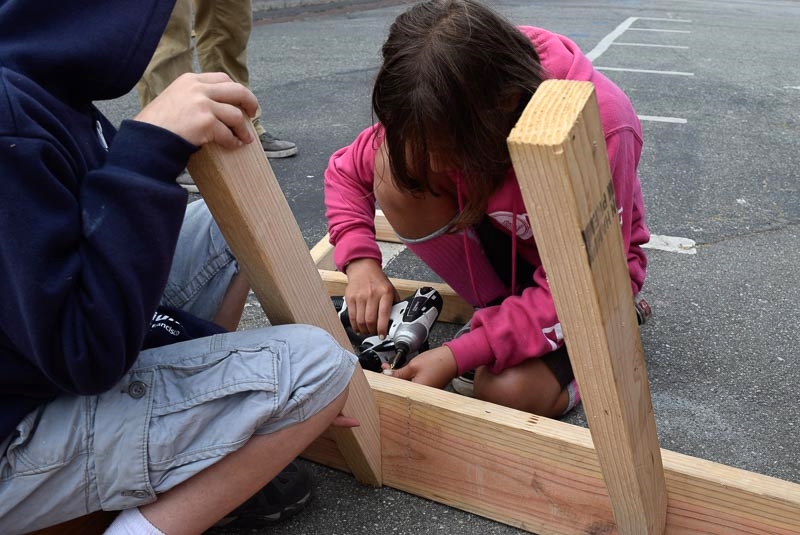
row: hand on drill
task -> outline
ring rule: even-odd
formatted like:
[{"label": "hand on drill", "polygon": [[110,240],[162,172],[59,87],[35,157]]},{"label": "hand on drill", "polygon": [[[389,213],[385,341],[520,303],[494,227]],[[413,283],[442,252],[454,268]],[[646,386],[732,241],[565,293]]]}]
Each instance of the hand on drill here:
[{"label": "hand on drill", "polygon": [[363,258],[355,260],[348,264],[345,271],[348,278],[348,283],[345,290],[345,300],[347,304],[350,324],[354,332],[362,336],[379,334],[384,338],[387,334],[389,320],[393,303],[400,299],[399,294],[384,273],[379,263],[372,259]]},{"label": "hand on drill", "polygon": [[383,365],[383,369],[391,371],[391,376],[437,388],[443,388],[448,385],[450,381],[458,375],[458,368],[454,356],[449,348],[442,346],[421,353],[410,361],[407,365],[399,369],[390,370],[388,363]]}]

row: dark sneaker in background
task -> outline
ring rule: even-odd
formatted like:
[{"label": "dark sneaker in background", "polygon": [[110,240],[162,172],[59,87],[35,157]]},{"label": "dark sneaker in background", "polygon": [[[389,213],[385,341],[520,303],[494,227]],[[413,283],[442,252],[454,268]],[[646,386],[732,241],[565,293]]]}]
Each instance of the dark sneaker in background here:
[{"label": "dark sneaker in background", "polygon": [[185,170],[176,180],[177,183],[186,190],[191,193],[199,193],[199,190],[195,183],[193,179],[188,172]]},{"label": "dark sneaker in background", "polygon": [[469,397],[474,397],[474,370],[471,370],[451,380],[451,388],[458,394]]},{"label": "dark sneaker in background", "polygon": [[[450,384],[451,388],[458,394],[469,397],[474,397],[474,370],[470,370],[453,379]],[[457,338],[469,332],[471,327],[471,319],[459,329],[454,335],[453,339]]]}]

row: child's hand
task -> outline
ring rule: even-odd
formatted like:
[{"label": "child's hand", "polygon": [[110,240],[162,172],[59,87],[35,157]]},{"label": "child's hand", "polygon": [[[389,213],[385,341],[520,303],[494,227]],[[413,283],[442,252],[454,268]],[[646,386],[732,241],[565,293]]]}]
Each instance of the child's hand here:
[{"label": "child's hand", "polygon": [[388,331],[388,323],[393,303],[400,299],[396,290],[384,273],[380,265],[373,259],[362,258],[350,262],[346,268],[348,282],[345,292],[345,299],[349,315],[350,324],[355,332],[361,335],[377,335],[386,336]]},{"label": "child's hand", "polygon": [[[395,370],[391,370],[391,376],[438,388],[444,388],[454,378],[458,375],[458,368],[454,356],[449,348],[441,346],[422,353],[411,360],[405,367]],[[388,364],[384,364],[382,369],[389,370]]]},{"label": "child's hand", "polygon": [[337,415],[331,423],[331,426],[336,427],[348,428],[359,427],[361,423],[356,418],[350,417],[345,416],[341,414]]},{"label": "child's hand", "polygon": [[201,146],[211,142],[215,142],[226,148],[233,148],[253,141],[249,125],[250,118],[256,114],[257,100],[251,91],[242,85],[231,80],[229,76],[223,73],[187,73],[180,76],[173,82],[135,117],[136,120],[153,124],[171,131],[197,146]]}]

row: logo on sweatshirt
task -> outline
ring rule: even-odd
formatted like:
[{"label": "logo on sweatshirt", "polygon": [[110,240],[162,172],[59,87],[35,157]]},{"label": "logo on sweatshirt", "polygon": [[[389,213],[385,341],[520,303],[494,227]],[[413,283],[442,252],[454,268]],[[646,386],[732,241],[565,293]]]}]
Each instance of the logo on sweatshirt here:
[{"label": "logo on sweatshirt", "polygon": [[558,342],[563,340],[563,334],[560,322],[551,327],[542,329],[542,332],[547,339],[551,347],[551,350],[554,351],[558,348]]},{"label": "logo on sweatshirt", "polygon": [[507,211],[498,211],[488,214],[491,218],[523,240],[533,239],[533,234],[529,219],[527,214],[516,214],[516,221],[514,221],[514,214]]},{"label": "logo on sweatshirt", "polygon": [[181,330],[181,325],[179,321],[166,314],[155,312],[150,327],[153,330],[161,329],[173,337],[179,337]]}]

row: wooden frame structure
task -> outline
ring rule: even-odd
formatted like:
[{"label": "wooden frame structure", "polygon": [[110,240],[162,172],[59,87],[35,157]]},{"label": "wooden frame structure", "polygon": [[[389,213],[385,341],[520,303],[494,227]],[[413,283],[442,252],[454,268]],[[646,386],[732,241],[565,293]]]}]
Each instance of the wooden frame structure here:
[{"label": "wooden frame structure", "polygon": [[[548,269],[552,290],[583,396],[590,430],[571,425],[378,376],[368,375],[380,407],[384,484],[537,533],[712,533],[717,534],[800,533],[800,485],[753,473],[658,448],[640,340],[633,312],[627,270],[619,233],[608,163],[593,88],[584,82],[548,81],[540,87],[509,138],[509,147],[543,261],[559,269]],[[343,295],[347,277],[333,270],[332,249],[325,236],[310,252],[330,295]],[[443,321],[463,322],[472,311],[447,285],[438,286],[445,299]],[[331,443],[322,438],[306,453],[310,459],[345,470],[346,465]],[[379,211],[375,224],[378,241],[398,242],[391,228]],[[391,279],[403,297],[421,285],[420,281]]]},{"label": "wooden frame structure", "polygon": [[[305,451],[306,458],[353,473],[362,483],[386,485],[540,534],[800,534],[800,485],[661,449],[658,445],[646,372],[632,301],[603,138],[593,87],[585,82],[547,81],[538,89],[509,139],[509,148],[550,284],[583,398],[590,429],[583,428],[376,374],[356,372],[345,412],[362,420],[361,429],[328,431]],[[328,269],[324,243],[308,251],[263,152],[254,144],[229,152],[210,145],[194,156],[189,168],[273,324],[300,321],[326,327],[346,348],[350,346],[327,295],[343,293],[343,276]],[[464,321],[471,313],[443,286],[450,321]],[[420,282],[395,280],[399,291],[412,292]]]}]

